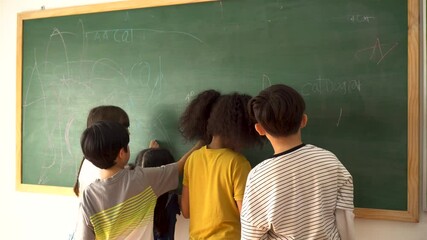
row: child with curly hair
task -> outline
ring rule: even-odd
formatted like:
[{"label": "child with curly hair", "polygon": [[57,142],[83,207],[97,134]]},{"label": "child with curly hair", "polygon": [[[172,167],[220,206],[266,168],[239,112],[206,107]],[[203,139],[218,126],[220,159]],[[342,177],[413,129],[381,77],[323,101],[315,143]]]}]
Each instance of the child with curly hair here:
[{"label": "child with curly hair", "polygon": [[187,107],[180,119],[181,134],[188,140],[203,140],[208,144],[190,154],[184,169],[183,184],[181,206],[182,213],[185,218],[190,218],[190,239],[240,239],[240,213],[247,176],[251,168],[249,161],[240,152],[243,148],[252,146],[262,141],[254,129],[253,123],[249,117],[246,106],[251,97],[245,94],[235,93],[223,95],[214,90],[207,90],[199,94]]}]

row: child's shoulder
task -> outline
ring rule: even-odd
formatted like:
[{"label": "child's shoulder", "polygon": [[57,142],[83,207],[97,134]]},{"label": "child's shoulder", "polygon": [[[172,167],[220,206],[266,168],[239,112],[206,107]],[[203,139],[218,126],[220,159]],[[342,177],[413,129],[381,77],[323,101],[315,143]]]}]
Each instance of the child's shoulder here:
[{"label": "child's shoulder", "polygon": [[316,145],[311,144],[307,144],[303,147],[305,147],[305,151],[308,153],[318,154],[322,154],[326,156],[331,156],[329,157],[337,158],[335,154],[331,151],[321,147],[316,146]]},{"label": "child's shoulder", "polygon": [[254,171],[267,168],[274,168],[276,164],[279,164],[286,160],[295,159],[299,159],[303,158],[302,156],[308,157],[315,156],[322,156],[326,158],[337,159],[336,155],[330,151],[312,144],[304,144],[290,151],[284,151],[286,152],[276,154],[264,160],[255,167],[254,166]]},{"label": "child's shoulder", "polygon": [[216,151],[216,155],[215,158],[218,157],[222,163],[226,164],[239,165],[245,164],[250,165],[250,164],[246,156],[241,153],[227,148],[223,148]]}]

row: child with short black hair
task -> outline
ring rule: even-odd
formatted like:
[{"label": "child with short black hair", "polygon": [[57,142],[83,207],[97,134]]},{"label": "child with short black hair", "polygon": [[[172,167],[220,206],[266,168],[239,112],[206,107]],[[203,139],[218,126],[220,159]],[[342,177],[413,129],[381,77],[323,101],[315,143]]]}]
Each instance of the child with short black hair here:
[{"label": "child with short black hair", "polygon": [[241,215],[242,229],[242,239],[354,239],[353,190],[352,176],[333,153],[310,144],[303,144],[301,136],[301,129],[307,125],[307,116],[305,112],[305,102],[301,95],[291,87],[281,84],[271,86],[260,92],[258,96],[251,99],[248,105],[249,113],[256,121],[255,128],[260,135],[267,137],[274,150],[274,156],[264,161],[251,170],[246,186]]},{"label": "child with short black hair", "polygon": [[129,134],[127,129],[119,123],[111,121],[100,121],[87,128],[82,134],[80,142],[85,158],[101,169],[99,178],[84,190],[81,197],[81,208],[78,227],[76,234],[78,239],[153,239],[153,218],[157,197],[178,187],[179,174],[183,169],[186,160],[189,154],[200,146],[195,146],[176,163],[154,168],[144,168],[136,167],[132,169],[126,167],[130,156],[129,144]]},{"label": "child with short black hair", "polygon": [[[89,127],[95,123],[102,120],[113,121],[117,122],[123,125],[124,127],[129,128],[130,122],[128,115],[123,109],[117,106],[111,105],[102,105],[92,108],[89,112],[87,118],[87,123],[86,127]],[[73,190],[76,196],[79,196],[80,194],[86,187],[97,179],[99,175],[100,169],[95,166],[89,161],[84,158],[81,161],[79,169],[77,174],[77,178],[73,188]]]},{"label": "child with short black hair", "polygon": [[183,136],[189,139],[195,138],[205,140],[208,144],[193,152],[186,163],[184,172],[181,205],[181,209],[183,216],[190,219],[190,239],[240,239],[240,210],[247,176],[251,168],[249,161],[238,151],[262,142],[260,138],[253,128],[253,123],[249,117],[246,106],[251,97],[245,94],[233,93],[221,96],[216,90],[207,90],[197,95],[188,106],[181,117],[181,129]]}]

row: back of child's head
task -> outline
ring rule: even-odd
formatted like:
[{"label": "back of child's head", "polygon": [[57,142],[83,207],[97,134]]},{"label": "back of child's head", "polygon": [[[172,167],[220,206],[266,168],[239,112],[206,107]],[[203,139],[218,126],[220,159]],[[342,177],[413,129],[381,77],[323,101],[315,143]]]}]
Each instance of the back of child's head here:
[{"label": "back of child's head", "polygon": [[94,123],[100,121],[108,120],[109,121],[113,121],[117,122],[121,124],[125,127],[127,128],[131,125],[130,124],[129,118],[126,112],[121,108],[117,106],[111,105],[103,105],[92,108],[91,111],[90,109],[87,119],[87,127],[91,126]]},{"label": "back of child's head", "polygon": [[260,92],[257,96],[251,99],[248,105],[249,114],[270,134],[273,136],[287,136],[292,135],[298,132],[300,128],[302,119],[305,111],[305,102],[302,96],[293,88],[283,84],[277,84],[269,87]]},{"label": "back of child's head", "polygon": [[247,105],[252,96],[245,94],[234,93],[222,95],[213,107],[207,126],[207,133],[212,136],[220,136],[222,140],[225,144],[234,145],[234,147],[242,148],[252,146],[261,143],[261,138],[255,130],[254,127],[254,122],[250,117],[247,110]]},{"label": "back of child's head", "polygon": [[[99,121],[104,121],[104,120],[117,122],[123,125],[124,127],[129,128],[130,124],[129,118],[126,112],[121,108],[117,106],[111,105],[101,105],[91,109],[88,114],[87,119],[87,127],[91,126],[95,123]],[[78,172],[76,181],[74,185],[73,190],[76,196],[79,196],[80,188],[80,184],[78,178],[79,178],[81,169],[83,165],[84,157],[80,164]]]},{"label": "back of child's head", "polygon": [[213,107],[221,95],[218,91],[210,89],[211,90],[206,90],[198,94],[188,105],[183,113],[180,118],[180,129],[181,133],[186,140],[202,140],[205,142],[210,142],[212,136],[208,135],[206,130],[208,121]]},{"label": "back of child's head", "polygon": [[136,156],[135,163],[136,166],[147,167],[157,167],[176,162],[169,150],[162,148],[149,148],[143,150]]},{"label": "back of child's head", "polygon": [[106,169],[110,168],[115,165],[115,161],[121,149],[124,148],[125,151],[128,151],[129,137],[128,130],[124,126],[117,122],[111,121],[100,121],[95,123],[94,123],[89,127],[82,133],[80,141],[82,150],[85,158],[92,162],[95,166],[102,169]]}]

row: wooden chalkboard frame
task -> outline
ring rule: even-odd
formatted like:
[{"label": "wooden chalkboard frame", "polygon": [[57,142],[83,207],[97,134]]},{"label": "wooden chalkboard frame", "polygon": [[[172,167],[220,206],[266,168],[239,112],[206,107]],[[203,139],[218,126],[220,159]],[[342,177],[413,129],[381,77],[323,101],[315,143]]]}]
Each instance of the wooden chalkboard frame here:
[{"label": "wooden chalkboard frame", "polygon": [[421,123],[422,133],[422,156],[423,160],[422,167],[422,172],[423,176],[422,181],[422,192],[423,210],[427,212],[427,66],[426,68],[427,62],[427,36],[426,38],[427,30],[427,4],[424,0],[421,10],[422,20],[422,32],[421,36],[422,46],[422,58],[421,62],[422,84],[423,82],[422,89],[422,115],[421,119],[422,125]]},{"label": "wooden chalkboard frame", "polygon": [[419,163],[420,121],[420,103],[419,98],[420,94],[419,57],[420,53],[419,42],[419,20],[420,22],[419,12],[420,8],[419,1],[413,0],[408,0],[408,177],[407,210],[405,211],[386,210],[378,209],[356,208],[355,213],[356,217],[375,219],[397,220],[402,221],[415,222],[419,222]]},{"label": "wooden chalkboard frame", "polygon": [[[420,41],[419,36],[420,4],[418,0],[408,0],[408,96],[408,124],[407,128],[408,136],[408,155],[407,159],[408,175],[407,210],[403,211],[361,208],[356,208],[355,213],[356,217],[373,219],[381,219],[414,222],[418,222],[419,216],[419,188],[420,122],[420,70],[419,65]],[[16,187],[18,191],[57,194],[72,195],[72,189],[65,187],[35,185],[22,183],[22,124],[23,120],[22,111],[22,74],[23,61],[22,57],[23,37],[23,24],[24,20],[93,13],[122,10],[162,6],[213,1],[211,0],[157,0],[155,1],[128,1],[72,7],[27,12],[19,13],[17,17],[17,76],[16,87],[17,91],[16,108],[16,134],[17,138],[16,149]]]}]

